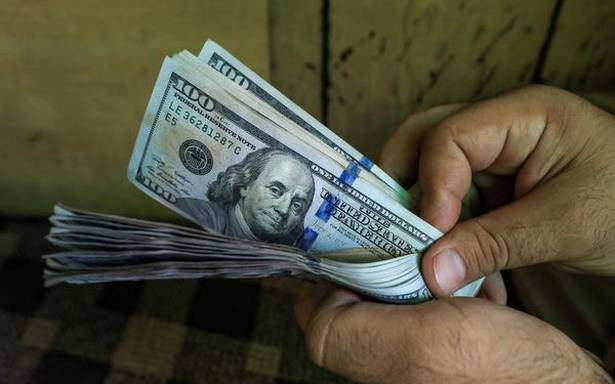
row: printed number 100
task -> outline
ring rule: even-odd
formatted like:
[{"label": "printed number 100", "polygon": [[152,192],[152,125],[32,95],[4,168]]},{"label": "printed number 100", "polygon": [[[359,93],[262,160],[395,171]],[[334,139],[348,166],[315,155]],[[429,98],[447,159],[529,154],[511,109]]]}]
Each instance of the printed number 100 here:
[{"label": "printed number 100", "polygon": [[248,90],[249,85],[249,81],[240,73],[236,70],[230,65],[222,60],[218,59],[214,63],[213,67],[218,71],[231,80],[236,83],[241,87]]}]

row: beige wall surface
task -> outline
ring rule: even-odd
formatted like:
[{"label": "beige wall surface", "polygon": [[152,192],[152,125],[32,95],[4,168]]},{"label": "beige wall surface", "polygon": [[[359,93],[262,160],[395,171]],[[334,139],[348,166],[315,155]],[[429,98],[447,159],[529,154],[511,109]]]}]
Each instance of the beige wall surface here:
[{"label": "beige wall surface", "polygon": [[321,119],[322,107],[322,27],[322,1],[309,1],[269,0],[269,27],[271,75],[271,82],[281,91],[317,119]]},{"label": "beige wall surface", "polygon": [[268,78],[267,2],[263,0],[245,2],[240,0],[212,1],[197,0],[173,1],[90,1],[62,0],[51,2],[20,0],[6,0],[0,15],[0,151],[3,160],[0,164],[0,214],[47,215],[55,201],[61,201],[77,207],[144,216],[176,216],[133,187],[126,178],[126,169],[138,128],[163,58],[186,48],[197,54],[206,38],[212,37],[264,76]]}]

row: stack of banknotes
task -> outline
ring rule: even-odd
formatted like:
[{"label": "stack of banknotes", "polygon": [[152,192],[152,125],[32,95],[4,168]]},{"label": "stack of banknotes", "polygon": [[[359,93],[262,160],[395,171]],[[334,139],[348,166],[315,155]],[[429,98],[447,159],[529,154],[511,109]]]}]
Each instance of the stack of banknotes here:
[{"label": "stack of banknotes", "polygon": [[[82,211],[57,204],[51,217],[52,226],[48,239],[67,251],[44,255],[46,286],[61,283],[90,283],[150,279],[205,278],[256,278],[285,275],[328,280],[381,301],[418,304],[432,297],[420,274],[420,253],[443,234],[411,212],[419,195],[415,187],[408,192],[376,165],[286,97],[213,41],[208,40],[197,58],[187,51],[165,58],[142,122],[128,169],[128,179],[147,195],[203,228],[199,229]],[[471,296],[476,294],[483,280],[478,280],[458,290],[454,295]],[[468,194],[462,215],[469,216],[475,209],[476,195]]]}]

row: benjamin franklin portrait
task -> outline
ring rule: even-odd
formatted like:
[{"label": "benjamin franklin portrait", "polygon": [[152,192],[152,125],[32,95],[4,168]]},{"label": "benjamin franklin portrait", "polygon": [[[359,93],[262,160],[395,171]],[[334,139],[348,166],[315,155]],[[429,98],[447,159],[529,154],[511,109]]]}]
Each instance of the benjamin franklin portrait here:
[{"label": "benjamin franklin portrait", "polygon": [[306,161],[288,150],[269,148],[263,148],[249,154],[240,162],[230,166],[218,175],[217,180],[210,184],[207,191],[208,201],[194,198],[178,199],[177,207],[189,214],[200,224],[206,228],[232,237],[286,244],[294,244],[304,230],[304,220],[314,195],[315,186],[311,171]]}]

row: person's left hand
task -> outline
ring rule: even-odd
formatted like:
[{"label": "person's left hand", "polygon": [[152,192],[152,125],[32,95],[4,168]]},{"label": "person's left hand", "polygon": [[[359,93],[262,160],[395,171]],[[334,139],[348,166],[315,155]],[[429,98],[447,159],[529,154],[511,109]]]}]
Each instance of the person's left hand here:
[{"label": "person's left hand", "polygon": [[607,383],[611,382],[597,362],[560,331],[542,321],[523,313],[487,300],[474,298],[446,298],[415,306],[389,305],[363,301],[355,293],[320,282],[316,287],[309,285],[299,294],[295,309],[298,324],[304,332],[309,356],[319,366],[360,383],[411,383],[415,384],[458,383]]}]

